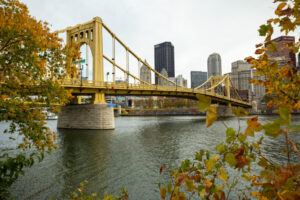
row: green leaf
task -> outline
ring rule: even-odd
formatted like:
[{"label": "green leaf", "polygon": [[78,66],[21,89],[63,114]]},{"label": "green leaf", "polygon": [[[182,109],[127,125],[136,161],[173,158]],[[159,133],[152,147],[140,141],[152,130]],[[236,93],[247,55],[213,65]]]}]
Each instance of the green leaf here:
[{"label": "green leaf", "polygon": [[196,152],[195,159],[195,160],[202,161],[202,158],[204,154],[204,150],[202,149],[201,148],[200,152]]},{"label": "green leaf", "polygon": [[276,122],[270,122],[266,124],[263,127],[264,131],[265,129],[265,134],[272,137],[276,138],[280,133],[280,124]]},{"label": "green leaf", "polygon": [[271,43],[267,45],[268,50],[271,52],[276,52],[277,51],[277,47],[278,43],[276,42],[271,42]]},{"label": "green leaf", "polygon": [[211,98],[203,95],[197,94],[196,96],[199,101],[197,105],[197,106],[200,110],[200,111],[204,113],[204,111],[205,113],[211,104]]},{"label": "green leaf", "polygon": [[224,153],[226,149],[226,148],[223,142],[221,143],[219,143],[216,147],[216,149],[219,153],[220,154]]},{"label": "green leaf", "polygon": [[257,164],[262,167],[266,167],[268,164],[266,160],[261,158],[260,159],[260,160]]},{"label": "green leaf", "polygon": [[231,167],[236,166],[237,162],[233,153],[228,153],[227,155],[226,153],[225,159],[226,161]]},{"label": "green leaf", "polygon": [[235,135],[235,130],[232,128],[228,128],[226,131],[226,137],[234,137]]},{"label": "green leaf", "polygon": [[271,29],[271,24],[266,25],[262,24],[264,25],[261,25],[258,31],[259,31],[259,35],[262,36],[266,36],[267,32]]},{"label": "green leaf", "polygon": [[239,134],[238,137],[240,141],[244,142],[247,138],[247,136],[242,134]]},{"label": "green leaf", "polygon": [[169,184],[168,182],[167,189],[168,194],[171,194],[172,192],[172,183],[170,182]]},{"label": "green leaf", "polygon": [[285,107],[280,107],[279,109],[281,120],[281,125],[289,125],[291,120],[291,114],[289,109]]}]

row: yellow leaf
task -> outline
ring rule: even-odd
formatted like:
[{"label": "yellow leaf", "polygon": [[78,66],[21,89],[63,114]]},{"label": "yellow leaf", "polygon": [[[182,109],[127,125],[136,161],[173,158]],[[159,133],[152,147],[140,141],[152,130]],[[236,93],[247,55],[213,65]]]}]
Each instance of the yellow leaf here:
[{"label": "yellow leaf", "polygon": [[160,191],[161,199],[165,199],[166,197],[166,187],[165,186],[161,188]]},{"label": "yellow leaf", "polygon": [[227,175],[224,169],[220,169],[219,174],[220,172],[220,179],[224,181],[227,181],[228,179]]},{"label": "yellow leaf", "polygon": [[212,185],[212,181],[211,183],[210,179],[206,179],[204,182],[204,185],[208,188],[210,188]]},{"label": "yellow leaf", "polygon": [[213,122],[217,120],[216,107],[214,106],[210,106],[208,109],[208,113],[206,117],[206,123],[207,127],[210,127],[213,123]]},{"label": "yellow leaf", "polygon": [[251,196],[260,196],[261,194],[261,193],[253,191],[251,192]]},{"label": "yellow leaf", "polygon": [[200,195],[202,197],[203,197],[205,193],[205,189],[202,189]]},{"label": "yellow leaf", "polygon": [[281,11],[287,4],[283,2],[284,3],[280,3],[277,8],[278,11]]},{"label": "yellow leaf", "polygon": [[206,170],[209,171],[213,170],[215,166],[216,160],[220,157],[218,155],[214,155],[212,158],[205,163],[206,167]]},{"label": "yellow leaf", "polygon": [[207,97],[203,95],[197,94],[196,96],[199,101],[197,105],[197,106],[200,110],[201,112],[205,112],[209,107],[211,104],[211,98]]}]

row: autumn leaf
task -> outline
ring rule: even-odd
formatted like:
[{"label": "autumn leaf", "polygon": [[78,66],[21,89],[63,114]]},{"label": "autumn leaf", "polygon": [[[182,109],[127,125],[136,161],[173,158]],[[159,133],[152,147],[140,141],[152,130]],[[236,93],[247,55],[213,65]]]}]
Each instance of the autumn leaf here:
[{"label": "autumn leaf", "polygon": [[207,190],[212,186],[212,181],[211,183],[210,179],[205,179],[204,183],[204,187],[205,186]]},{"label": "autumn leaf", "polygon": [[281,125],[289,125],[291,120],[291,115],[290,110],[286,107],[280,107],[279,110],[281,121],[280,119]]},{"label": "autumn leaf", "polygon": [[281,133],[280,130],[280,124],[277,122],[270,122],[264,125],[263,126],[264,131],[265,129],[265,134],[269,136],[271,136],[275,138]]},{"label": "autumn leaf", "polygon": [[287,5],[284,1],[283,3],[280,3],[277,8],[276,10],[282,11],[281,10]]},{"label": "autumn leaf", "polygon": [[258,48],[264,45],[262,44],[264,43],[259,43],[261,44],[258,44],[254,47]]},{"label": "autumn leaf", "polygon": [[208,172],[213,170],[215,168],[216,160],[220,158],[219,157],[218,155],[213,155],[213,157],[206,162],[205,165],[206,165],[206,169]]},{"label": "autumn leaf", "polygon": [[160,191],[161,199],[165,200],[164,199],[166,198],[166,188],[164,185],[161,189],[160,187]]},{"label": "autumn leaf", "polygon": [[226,131],[226,137],[234,137],[235,136],[235,132],[233,128],[228,128]]},{"label": "autumn leaf", "polygon": [[255,52],[255,54],[261,54],[265,51],[262,49],[257,49]]},{"label": "autumn leaf", "polygon": [[257,123],[258,117],[257,115],[256,117],[250,118],[248,118],[247,123],[248,126],[247,127],[245,130],[245,135],[254,137],[254,132],[259,131],[261,131],[263,127],[258,121]]},{"label": "autumn leaf", "polygon": [[235,158],[235,155],[232,153],[227,153],[225,157],[226,162],[232,167],[236,166],[237,162]]},{"label": "autumn leaf", "polygon": [[[261,25],[259,29],[259,32],[260,36],[266,36],[267,32],[271,29],[271,25],[269,24],[267,25]],[[262,53],[262,49],[261,51],[255,53],[257,54],[261,54]]]},{"label": "autumn leaf", "polygon": [[208,113],[206,117],[206,124],[207,126],[206,125],[207,128],[211,126],[213,123],[213,122],[217,120],[216,107],[214,106],[210,106],[207,111],[208,111]]},{"label": "autumn leaf", "polygon": [[226,148],[223,142],[221,143],[220,143],[216,146],[216,150],[219,151],[217,152],[221,154],[224,153]]},{"label": "autumn leaf", "polygon": [[225,181],[229,180],[228,179],[227,175],[224,169],[220,169],[219,171],[220,177],[221,180]]},{"label": "autumn leaf", "polygon": [[211,98],[203,95],[197,94],[196,96],[199,101],[198,102],[197,107],[199,108],[201,112],[206,112],[211,104]]}]

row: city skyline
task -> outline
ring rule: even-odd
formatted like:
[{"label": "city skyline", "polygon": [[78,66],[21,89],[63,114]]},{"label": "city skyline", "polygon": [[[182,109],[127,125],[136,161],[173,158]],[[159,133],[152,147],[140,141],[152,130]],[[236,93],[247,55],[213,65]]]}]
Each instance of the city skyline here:
[{"label": "city skyline", "polygon": [[[176,59],[175,57],[176,69],[175,76],[181,74],[190,80],[190,71],[206,71],[207,66],[206,62],[209,55],[214,52],[218,52],[222,57],[222,70],[224,74],[230,72],[231,62],[242,59],[246,57],[254,54],[256,44],[263,42],[263,37],[260,37],[257,30],[261,24],[266,23],[266,20],[273,16],[274,8],[272,4],[273,0],[256,0],[248,1],[230,0],[230,3],[220,0],[208,1],[198,1],[192,0],[188,3],[174,0],[173,1],[167,0],[163,2],[156,0],[150,2],[145,0],[138,1],[132,0],[127,1],[121,0],[117,2],[105,0],[101,1],[92,0],[87,2],[83,2],[78,0],[70,1],[46,0],[42,3],[38,0],[20,0],[28,5],[30,13],[38,19],[44,20],[52,25],[51,30],[58,30],[91,20],[95,16],[101,17],[105,23],[111,27],[122,40],[126,41],[127,45],[141,56],[146,59],[153,68],[154,66],[154,58],[153,45],[157,44],[164,41],[171,41],[176,49]],[[106,45],[111,46],[111,40],[108,40]],[[281,35],[275,32],[274,38]],[[111,48],[106,51],[111,55]],[[300,37],[297,35],[296,40]],[[217,12],[210,12],[214,10]],[[295,33],[300,32],[296,30]]]}]

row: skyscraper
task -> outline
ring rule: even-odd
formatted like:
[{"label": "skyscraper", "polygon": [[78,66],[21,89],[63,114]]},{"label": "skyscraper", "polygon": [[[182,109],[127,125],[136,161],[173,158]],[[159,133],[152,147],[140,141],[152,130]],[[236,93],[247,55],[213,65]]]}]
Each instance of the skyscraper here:
[{"label": "skyscraper", "polygon": [[191,88],[194,88],[199,86],[204,83],[207,79],[207,72],[197,71],[191,71]]},{"label": "skyscraper", "polygon": [[[151,84],[151,73],[150,69],[145,65],[142,65],[141,69],[140,67],[140,79],[146,82]],[[146,63],[148,64],[146,60],[145,59],[145,63]]]},{"label": "skyscraper", "polygon": [[221,61],[221,57],[218,53],[215,53],[211,54],[208,58],[207,64],[208,78],[211,76],[218,76],[222,75],[222,68]]},{"label": "skyscraper", "polygon": [[[159,72],[161,72],[163,68],[165,68],[168,74],[168,77],[175,77],[175,71],[174,52],[174,47],[171,42],[164,42],[154,46],[155,62],[155,70]],[[156,75],[155,80],[155,84],[158,84],[158,78]]]}]

